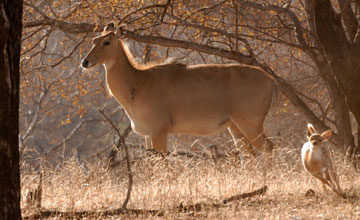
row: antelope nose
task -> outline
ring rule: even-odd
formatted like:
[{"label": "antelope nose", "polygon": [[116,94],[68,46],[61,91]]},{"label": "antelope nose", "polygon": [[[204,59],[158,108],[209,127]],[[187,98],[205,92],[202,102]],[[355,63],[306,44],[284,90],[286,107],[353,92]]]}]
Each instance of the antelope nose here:
[{"label": "antelope nose", "polygon": [[82,67],[84,68],[88,67],[89,61],[86,59],[82,61]]}]

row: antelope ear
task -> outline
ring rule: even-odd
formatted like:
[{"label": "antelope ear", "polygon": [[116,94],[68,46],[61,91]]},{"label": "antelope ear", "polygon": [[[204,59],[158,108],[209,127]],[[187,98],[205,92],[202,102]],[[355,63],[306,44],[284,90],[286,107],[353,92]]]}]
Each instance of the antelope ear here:
[{"label": "antelope ear", "polygon": [[321,135],[322,138],[326,141],[330,139],[332,134],[332,131],[330,130],[326,130],[328,131],[323,132]]},{"label": "antelope ear", "polygon": [[118,26],[116,30],[116,36],[119,38],[125,38],[125,37],[127,30],[127,26],[126,24],[122,24]]},{"label": "antelope ear", "polygon": [[307,131],[307,137],[309,137],[313,134],[316,133],[314,126],[310,123],[308,123],[307,126],[308,130]]},{"label": "antelope ear", "polygon": [[111,31],[115,31],[115,22],[111,21],[113,22],[108,23],[105,27],[103,31],[104,32]]}]

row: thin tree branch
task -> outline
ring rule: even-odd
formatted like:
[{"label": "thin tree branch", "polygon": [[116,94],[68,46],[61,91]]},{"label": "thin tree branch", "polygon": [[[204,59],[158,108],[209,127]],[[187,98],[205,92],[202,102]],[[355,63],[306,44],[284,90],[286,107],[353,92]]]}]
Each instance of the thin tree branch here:
[{"label": "thin tree branch", "polygon": [[37,105],[35,114],[32,120],[25,133],[21,138],[20,136],[20,141],[21,145],[25,143],[27,138],[28,138],[31,133],[35,128],[36,126],[36,122],[37,122],[40,115],[40,114],[42,103],[46,95],[48,94],[49,90],[49,89],[44,86],[43,86],[42,90],[38,98],[35,102],[36,106]]},{"label": "thin tree branch", "polygon": [[[114,124],[111,120],[104,112],[105,105],[104,107],[101,111],[100,109],[99,111],[106,119],[114,129],[117,133],[119,137],[118,150],[121,148],[120,143],[123,147],[126,155],[126,159],[128,174],[129,182],[127,194],[125,199],[121,208],[121,210],[126,210],[126,207],[128,202],[130,198],[132,188],[133,184],[133,178],[130,165],[130,160],[128,152],[127,146],[125,143],[125,138],[126,136],[121,135],[120,131]],[[123,133],[127,135],[131,130],[131,126],[129,125],[125,131],[125,132]]]},{"label": "thin tree branch", "polygon": [[59,65],[60,64],[66,59],[70,58],[72,55],[77,49],[85,40],[88,35],[88,33],[86,33],[84,37],[82,39],[73,49],[68,55],[64,56],[61,60],[56,63],[51,65],[52,69],[53,68]]},{"label": "thin tree branch", "polygon": [[[167,7],[170,5],[171,1],[172,0],[168,0],[165,4],[155,4],[142,7],[135,10],[127,14],[123,17],[122,18],[118,17],[117,17],[120,21],[124,21],[129,17],[132,15],[133,15],[141,11],[147,10],[153,8],[163,8],[164,10],[163,14],[166,13]],[[163,15],[162,18],[163,20]]]},{"label": "thin tree branch", "polygon": [[160,21],[163,22],[164,18],[168,8],[170,5],[172,0],[167,0],[166,4],[164,6],[163,13],[162,13]]},{"label": "thin tree branch", "polygon": [[268,5],[250,2],[248,1],[239,1],[242,5],[253,8],[261,10],[270,10],[285,14],[289,16],[289,17],[292,21],[295,27],[296,37],[300,45],[300,47],[306,49],[306,48],[310,49],[309,45],[305,42],[303,28],[300,21],[294,12],[289,9],[289,7],[282,7],[275,5]]},{"label": "thin tree branch", "polygon": [[349,37],[349,41],[352,42],[355,40],[355,37],[359,28],[359,24],[353,11],[351,5],[351,1],[349,0],[338,0],[341,12],[341,16],[346,30],[347,36]]},{"label": "thin tree branch", "polygon": [[86,119],[88,120],[84,120],[78,123],[64,139],[57,144],[52,147],[45,153],[45,157],[48,157],[50,154],[52,152],[60,147],[72,137],[85,123],[99,122],[102,120],[98,119]]},{"label": "thin tree branch", "polygon": [[226,58],[239,61],[239,62],[250,65],[254,63],[254,57],[245,55],[240,53],[237,53],[226,50],[219,48],[194,43],[187,41],[170,39],[170,38],[150,36],[145,36],[139,35],[134,32],[129,31],[126,33],[126,37],[139,42],[156,44],[159,45],[167,47],[176,47],[186,49],[196,50],[197,51],[206,53],[220,56]]}]

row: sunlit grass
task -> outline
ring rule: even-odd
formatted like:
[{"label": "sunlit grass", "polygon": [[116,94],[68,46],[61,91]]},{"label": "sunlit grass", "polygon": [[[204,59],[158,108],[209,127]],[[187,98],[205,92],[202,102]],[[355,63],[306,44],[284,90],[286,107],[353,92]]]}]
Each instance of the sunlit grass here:
[{"label": "sunlit grass", "polygon": [[[190,158],[183,156],[170,155],[165,159],[155,155],[142,158],[132,163],[134,182],[131,198],[127,206],[130,209],[148,209],[165,210],[165,219],[179,218],[214,219],[360,219],[360,201],[358,197],[360,193],[360,175],[344,160],[342,155],[336,154],[334,160],[341,186],[349,197],[348,199],[341,199],[330,190],[324,192],[319,181],[312,177],[303,170],[300,160],[299,151],[284,148],[275,150],[271,163],[261,156],[254,160],[241,161],[231,157],[219,158],[216,162],[210,158]],[[126,196],[128,181],[125,162],[111,170],[104,169],[104,160],[99,160],[88,165],[89,173],[85,174],[74,160],[70,159],[56,170],[45,168],[42,204],[43,209],[64,211],[95,210],[104,210],[120,208]],[[174,208],[182,204],[187,205],[201,202],[211,204],[220,202],[224,199],[233,195],[255,190],[265,185],[269,186],[268,192],[263,196],[256,196],[229,203],[218,208],[208,208],[196,213],[180,213]],[[23,166],[22,171],[22,192],[34,187],[37,183],[36,173]],[[35,211],[26,202],[23,195],[22,204],[23,216],[29,215]],[[306,197],[305,193],[310,188],[315,191],[315,196]],[[153,218],[153,216],[145,215],[137,218]],[[102,219],[100,215],[90,217]]]}]

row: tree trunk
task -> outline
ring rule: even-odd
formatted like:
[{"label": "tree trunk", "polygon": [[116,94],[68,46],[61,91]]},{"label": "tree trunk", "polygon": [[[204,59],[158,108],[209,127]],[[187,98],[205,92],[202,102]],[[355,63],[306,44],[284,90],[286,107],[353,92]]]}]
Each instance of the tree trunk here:
[{"label": "tree trunk", "polygon": [[[346,98],[346,102],[349,109],[355,117],[359,129],[360,123],[360,70],[359,66],[360,54],[360,42],[350,37],[351,33],[345,31],[341,20],[341,16],[334,11],[330,0],[313,0],[312,3],[314,14],[316,33],[330,67],[331,72],[337,81]],[[351,155],[360,156],[360,152],[359,148],[351,147],[347,150]],[[359,145],[359,133],[358,135],[358,147]]]},{"label": "tree trunk", "polygon": [[345,97],[340,88],[328,65],[323,63],[317,62],[316,64],[318,67],[320,75],[326,84],[329,95],[331,102],[332,108],[335,113],[335,123],[339,137],[340,142],[335,144],[341,151],[346,152],[347,148],[355,149],[356,145],[355,146],[354,139],[352,133],[351,125],[350,116]]},{"label": "tree trunk", "polygon": [[0,119],[1,123],[0,130],[0,219],[21,219],[20,200],[20,181],[19,158],[18,140],[19,130],[19,65],[21,44],[22,24],[22,10],[23,4],[22,0],[0,0]]},{"label": "tree trunk", "polygon": [[[331,66],[336,77],[346,97],[348,107],[355,117],[359,129],[360,123],[360,71],[355,71],[350,67],[345,65],[341,62],[331,62]],[[351,149],[350,147],[349,152],[351,155],[355,154],[358,156],[360,156],[359,148]],[[359,145],[359,133],[358,135],[358,147]]]},{"label": "tree trunk", "polygon": [[[355,149],[356,146],[353,138],[349,110],[347,105],[346,98],[335,77],[329,64],[326,59],[326,54],[323,53],[323,51],[311,50],[307,50],[305,51],[315,64],[317,67],[320,76],[324,81],[326,85],[331,103],[331,108],[334,112],[336,129],[339,137],[337,141],[332,138],[331,140],[341,151],[346,152],[347,148]],[[311,33],[316,34],[316,31],[314,17],[314,9],[313,5],[310,0],[305,0],[305,9],[307,14],[308,24],[309,29]],[[313,39],[311,43],[317,48],[321,49],[321,46],[317,39]]]}]

